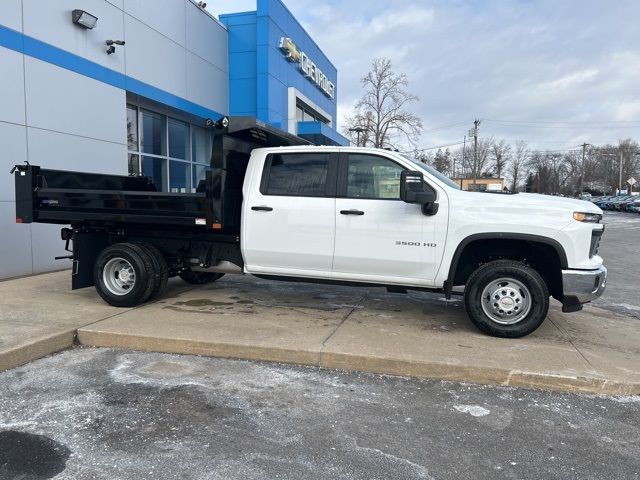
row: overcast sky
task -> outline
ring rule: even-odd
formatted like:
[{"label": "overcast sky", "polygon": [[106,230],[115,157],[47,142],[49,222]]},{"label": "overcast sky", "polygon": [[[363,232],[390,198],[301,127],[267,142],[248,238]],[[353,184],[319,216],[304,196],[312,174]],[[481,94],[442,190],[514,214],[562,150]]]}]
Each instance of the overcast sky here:
[{"label": "overcast sky", "polygon": [[[412,108],[424,121],[424,133],[418,143],[422,148],[462,141],[476,116],[482,119],[481,135],[514,140],[521,139],[538,149],[564,149],[584,142],[599,144],[630,137],[640,140],[640,0],[583,1],[553,0],[392,0],[284,0],[287,6],[338,68],[338,104],[339,118],[349,111],[362,92],[359,80],[368,71],[371,58],[383,56],[392,59],[396,71],[406,73],[410,81],[410,90],[421,98]],[[208,8],[214,14],[255,9],[255,0],[211,0]]]}]

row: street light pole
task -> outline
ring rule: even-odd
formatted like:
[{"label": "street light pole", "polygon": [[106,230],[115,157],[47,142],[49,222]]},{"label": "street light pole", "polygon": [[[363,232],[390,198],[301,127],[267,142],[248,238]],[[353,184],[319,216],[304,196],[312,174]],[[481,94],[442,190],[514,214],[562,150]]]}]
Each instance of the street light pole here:
[{"label": "street light pole", "polygon": [[619,171],[619,181],[618,194],[620,195],[622,184],[622,180],[623,160],[623,150],[624,149],[620,148]]},{"label": "street light pole", "polygon": [[357,142],[356,146],[360,147],[360,134],[366,131],[366,129],[362,127],[355,127],[348,130],[351,132],[355,132],[357,135]]}]

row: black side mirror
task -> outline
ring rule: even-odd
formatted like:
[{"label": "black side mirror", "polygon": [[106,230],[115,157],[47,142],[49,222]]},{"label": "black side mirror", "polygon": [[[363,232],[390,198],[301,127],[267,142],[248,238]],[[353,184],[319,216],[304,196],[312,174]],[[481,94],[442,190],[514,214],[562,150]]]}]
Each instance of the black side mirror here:
[{"label": "black side mirror", "polygon": [[417,171],[404,171],[401,173],[400,192],[400,197],[405,203],[421,204],[423,214],[428,215],[435,215],[438,210],[438,205],[436,202],[436,193],[432,190],[426,187],[424,183],[423,174]]}]

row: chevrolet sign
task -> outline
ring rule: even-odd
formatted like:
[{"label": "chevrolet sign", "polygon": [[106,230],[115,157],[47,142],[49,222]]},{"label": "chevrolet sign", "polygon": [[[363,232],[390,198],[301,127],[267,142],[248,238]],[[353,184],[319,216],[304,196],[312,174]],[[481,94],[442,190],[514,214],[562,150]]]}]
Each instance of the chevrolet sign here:
[{"label": "chevrolet sign", "polygon": [[279,43],[279,47],[287,60],[293,63],[298,63],[300,69],[304,75],[308,78],[329,98],[334,99],[335,93],[335,86],[307,55],[304,51],[299,50],[295,43],[288,37],[282,37]]}]

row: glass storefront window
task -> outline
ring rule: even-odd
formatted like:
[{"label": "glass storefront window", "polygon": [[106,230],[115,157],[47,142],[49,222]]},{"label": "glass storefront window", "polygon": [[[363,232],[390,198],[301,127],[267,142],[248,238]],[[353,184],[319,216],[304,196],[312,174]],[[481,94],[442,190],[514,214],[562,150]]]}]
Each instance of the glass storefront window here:
[{"label": "glass storefront window", "polygon": [[141,135],[141,147],[142,152],[157,155],[167,155],[166,126],[166,116],[145,110],[141,110],[141,117],[142,124]]},{"label": "glass storefront window", "polygon": [[190,173],[191,165],[185,162],[170,160],[169,163],[169,191],[172,193],[191,193],[191,175]]},{"label": "glass storefront window", "polygon": [[150,177],[158,191],[177,193],[190,193],[195,192],[200,181],[206,179],[206,172],[209,168],[213,137],[210,129],[203,128],[165,115],[128,104],[127,115],[128,171],[130,175],[142,175]]},{"label": "glass storefront window", "polygon": [[193,164],[193,192],[197,191],[200,181],[207,179],[206,178],[206,172],[210,169],[207,165]]},{"label": "glass storefront window", "polygon": [[127,135],[128,149],[131,151],[138,151],[138,126],[137,111],[136,107],[131,106],[127,105]]},{"label": "glass storefront window", "polygon": [[168,122],[169,146],[169,157],[187,160],[189,159],[190,148],[189,143],[189,124],[169,117]]},{"label": "glass storefront window", "polygon": [[167,159],[159,158],[144,156],[142,158],[142,174],[150,178],[155,185],[157,191],[167,191],[168,182],[167,179]]},{"label": "glass storefront window", "polygon": [[140,170],[139,155],[130,153],[128,155],[128,171],[129,175],[133,176],[137,176],[140,174]]},{"label": "glass storefront window", "polygon": [[192,128],[192,160],[197,163],[208,165],[210,163],[211,147],[211,134],[210,130],[194,126]]}]

